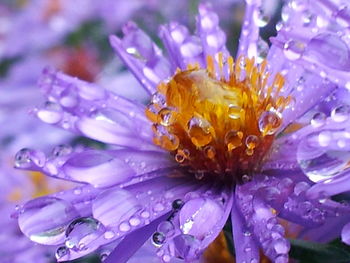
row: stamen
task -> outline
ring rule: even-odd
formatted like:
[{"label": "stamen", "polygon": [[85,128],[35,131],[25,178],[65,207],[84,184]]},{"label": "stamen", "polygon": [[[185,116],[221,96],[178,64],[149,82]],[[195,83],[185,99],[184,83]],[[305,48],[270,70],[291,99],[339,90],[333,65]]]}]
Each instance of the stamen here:
[{"label": "stamen", "polygon": [[231,56],[224,61],[223,54],[218,52],[216,61],[212,56],[207,56],[207,68],[203,69],[198,65],[188,65],[187,70],[183,71],[177,70],[174,76],[166,83],[159,84],[158,91],[154,96],[157,100],[152,100],[146,111],[146,115],[153,124],[154,138],[154,143],[169,151],[181,166],[189,167],[189,171],[193,171],[198,179],[206,175],[224,174],[224,178],[230,178],[234,180],[241,180],[242,175],[247,175],[260,168],[261,163],[268,152],[275,135],[282,123],[282,112],[292,100],[279,94],[284,84],[284,79],[281,74],[277,74],[272,84],[268,85],[267,61],[263,61],[259,66],[255,66],[254,59],[239,57],[236,64]]}]

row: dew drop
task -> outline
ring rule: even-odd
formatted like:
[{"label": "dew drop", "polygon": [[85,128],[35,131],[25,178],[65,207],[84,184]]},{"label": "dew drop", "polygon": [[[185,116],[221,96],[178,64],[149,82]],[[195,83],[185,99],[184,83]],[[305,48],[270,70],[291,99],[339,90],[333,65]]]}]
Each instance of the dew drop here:
[{"label": "dew drop", "polygon": [[130,231],[131,228],[128,222],[122,222],[119,226],[119,230],[123,232],[127,232]]},{"label": "dew drop", "polygon": [[259,123],[258,124],[260,132],[261,132],[266,135],[272,135],[276,133],[278,129],[281,125],[282,124],[282,120],[280,116],[275,112],[271,111],[266,111],[262,113],[259,119]]},{"label": "dew drop", "polygon": [[311,125],[315,127],[319,127],[324,125],[326,122],[326,116],[323,112],[319,112],[315,114],[314,115],[311,120]]},{"label": "dew drop", "polygon": [[37,112],[37,114],[38,118],[45,122],[51,124],[55,124],[62,120],[63,114],[63,113],[59,105],[55,103],[51,102],[46,102],[43,108],[39,109]]},{"label": "dew drop", "polygon": [[242,143],[243,133],[241,132],[234,131],[230,130],[232,131],[227,132],[224,139],[226,144],[229,151],[233,150],[238,147],[242,145]]},{"label": "dew drop", "polygon": [[334,34],[323,33],[316,36],[310,40],[306,47],[305,51],[305,55],[306,55],[319,63],[323,64],[333,69],[344,71],[350,71],[350,52],[348,47],[346,43],[338,36]]},{"label": "dew drop", "polygon": [[212,136],[210,132],[210,125],[207,121],[203,119],[199,119],[194,117],[188,122],[188,126],[189,130],[188,132],[192,142],[195,146],[200,147],[204,146],[208,144],[212,141]]},{"label": "dew drop", "polygon": [[93,218],[89,217],[83,217],[75,220],[68,226],[65,234],[66,238],[65,245],[69,248],[76,251],[88,249],[91,244],[99,237],[104,234],[105,230],[104,226],[100,222]]},{"label": "dew drop", "polygon": [[167,236],[171,235],[174,232],[175,228],[173,224],[169,221],[164,221],[159,224],[157,229],[159,233],[160,232],[163,233]]},{"label": "dew drop", "polygon": [[158,120],[161,125],[166,126],[170,126],[174,121],[174,113],[168,108],[163,108],[159,111],[158,116]]},{"label": "dew drop", "polygon": [[245,142],[247,147],[247,148],[251,149],[255,149],[258,146],[259,142],[259,138],[257,136],[253,135],[248,135]]},{"label": "dew drop", "polygon": [[109,230],[110,231],[106,231],[104,234],[104,238],[107,239],[111,239],[115,237],[115,233],[113,231]]},{"label": "dew drop", "polygon": [[350,111],[350,106],[346,105],[342,105],[332,110],[331,114],[331,118],[335,121],[338,122],[342,122],[346,121],[349,117]]},{"label": "dew drop", "polygon": [[256,19],[255,17],[255,22],[258,27],[264,27],[269,23],[270,19],[270,17],[261,9],[260,9],[257,14]]},{"label": "dew drop", "polygon": [[52,151],[52,156],[58,157],[60,156],[64,156],[70,154],[72,151],[73,150],[71,146],[67,145],[59,145],[55,147],[54,147]]},{"label": "dew drop", "polygon": [[228,114],[231,119],[238,119],[240,118],[243,111],[244,110],[240,107],[235,105],[230,104],[232,105],[229,105],[228,110]]},{"label": "dew drop", "polygon": [[59,247],[56,251],[55,256],[57,260],[61,259],[70,254],[70,252],[68,248],[64,246]]},{"label": "dew drop", "polygon": [[284,53],[287,58],[291,60],[296,60],[300,58],[303,53],[305,49],[305,44],[296,40],[290,40],[286,42],[284,46]]},{"label": "dew drop", "polygon": [[67,225],[78,216],[78,213],[72,205],[61,199],[47,196],[31,200],[24,205],[18,219],[20,230],[34,242],[47,245],[61,244],[63,241],[66,228]]},{"label": "dew drop", "polygon": [[152,242],[154,246],[158,247],[162,246],[165,242],[166,241],[166,237],[163,233],[159,232],[155,232],[152,236]]}]

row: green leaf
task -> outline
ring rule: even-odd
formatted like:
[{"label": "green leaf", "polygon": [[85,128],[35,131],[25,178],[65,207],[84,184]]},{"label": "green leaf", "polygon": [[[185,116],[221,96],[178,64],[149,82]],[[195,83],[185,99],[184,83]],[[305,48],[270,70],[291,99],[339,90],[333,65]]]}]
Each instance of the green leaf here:
[{"label": "green leaf", "polygon": [[331,243],[326,244],[322,244],[308,241],[291,239],[291,249],[290,254],[291,258],[297,259],[301,263],[346,263],[350,262],[350,247],[346,245],[339,240],[332,241]]}]

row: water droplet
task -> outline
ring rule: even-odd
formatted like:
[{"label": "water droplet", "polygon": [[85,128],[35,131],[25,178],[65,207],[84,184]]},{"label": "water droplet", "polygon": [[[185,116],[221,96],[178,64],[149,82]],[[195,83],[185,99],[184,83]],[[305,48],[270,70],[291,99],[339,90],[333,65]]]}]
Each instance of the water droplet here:
[{"label": "water droplet", "polygon": [[180,199],[177,199],[173,201],[172,204],[172,208],[176,211],[180,209],[181,209],[184,204],[184,201]]},{"label": "water droplet", "polygon": [[294,194],[298,196],[302,193],[309,189],[310,187],[310,185],[306,182],[300,182],[296,184],[294,188]]},{"label": "water droplet", "polygon": [[197,259],[197,250],[199,250],[200,245],[200,241],[191,235],[178,235],[173,239],[175,247],[175,253],[177,257],[186,261],[190,261],[191,262]]},{"label": "water droplet", "polygon": [[315,114],[311,120],[311,125],[315,127],[319,127],[324,125],[326,122],[326,116],[323,112],[319,112]]},{"label": "water droplet", "polygon": [[169,126],[173,123],[175,119],[174,114],[169,108],[163,108],[159,111],[158,116],[158,120],[161,125],[165,126]]},{"label": "water droplet", "polygon": [[200,147],[204,146],[208,144],[212,141],[212,136],[210,132],[210,124],[205,120],[194,117],[188,122],[188,126],[189,130],[188,132],[192,142],[195,146]]},{"label": "water droplet", "polygon": [[133,47],[127,47],[125,51],[130,55],[137,59],[142,61],[146,61],[145,57],[143,57],[137,48]]},{"label": "water droplet", "polygon": [[305,10],[302,14],[302,18],[303,26],[307,27],[311,25],[312,21],[314,21],[314,18],[315,16],[307,10]]},{"label": "water droplet", "polygon": [[67,145],[59,145],[55,147],[54,147],[52,151],[52,155],[56,157],[61,156],[67,155],[71,153],[73,149],[72,148],[71,146]]},{"label": "water droplet", "polygon": [[139,217],[134,216],[129,219],[129,223],[130,225],[135,227],[136,226],[140,225],[141,223],[141,221]]},{"label": "water droplet", "polygon": [[245,141],[247,148],[251,149],[255,149],[258,146],[259,142],[259,138],[257,136],[253,135],[248,135],[246,139],[246,143]]},{"label": "water droplet", "polygon": [[160,212],[164,210],[165,208],[165,207],[162,203],[158,202],[153,206],[153,211],[158,212]]},{"label": "water droplet", "polygon": [[65,245],[69,248],[76,251],[88,249],[91,244],[99,237],[104,234],[105,230],[104,226],[100,222],[93,218],[89,217],[83,217],[75,220],[68,226],[65,234],[66,238]]},{"label": "water droplet", "polygon": [[269,51],[269,47],[268,43],[261,38],[260,37],[257,43],[257,62],[260,63],[264,61],[264,58],[265,60],[267,56]]},{"label": "water droplet", "polygon": [[122,222],[119,226],[119,230],[123,232],[127,232],[130,231],[131,228],[128,222]]},{"label": "water droplet", "polygon": [[252,177],[246,174],[245,173],[242,177],[242,181],[245,183],[246,183],[251,181]]},{"label": "water droplet", "polygon": [[259,130],[265,135],[272,135],[276,133],[278,129],[281,125],[282,124],[282,120],[280,116],[275,112],[271,111],[265,111],[260,115],[258,126],[259,124]]},{"label": "water droplet", "polygon": [[169,221],[165,221],[161,222],[158,226],[157,230],[162,233],[166,235],[167,236],[168,236],[174,233],[175,228],[173,224]]},{"label": "water droplet", "polygon": [[332,110],[331,115],[332,119],[337,122],[342,122],[346,121],[349,117],[350,113],[350,106],[346,105],[342,105]]},{"label": "water droplet", "polygon": [[279,238],[273,242],[273,247],[277,255],[278,254],[284,254],[288,253],[289,249],[290,249],[290,245],[288,241],[287,240],[283,238]]},{"label": "water droplet", "polygon": [[22,213],[20,214],[18,220],[21,231],[33,241],[40,244],[51,245],[61,244],[63,241],[66,228],[67,225],[78,216],[78,213],[73,206],[64,200],[47,196],[31,200],[24,205],[22,209]]},{"label": "water droplet", "polygon": [[68,248],[64,246],[59,247],[56,251],[55,256],[57,260],[61,259],[70,254],[70,252]]},{"label": "water droplet", "polygon": [[232,131],[227,132],[224,139],[225,143],[226,144],[229,151],[230,151],[242,145],[242,143],[243,133],[241,132],[234,131],[230,130]]},{"label": "water droplet", "polygon": [[229,105],[228,110],[229,117],[232,119],[238,119],[240,118],[243,111],[244,110],[240,107],[235,105],[230,104],[232,105]]},{"label": "water droplet", "polygon": [[311,134],[302,140],[299,144],[297,152],[297,160],[300,167],[310,180],[314,182],[322,181],[334,177],[348,168],[348,163],[350,159],[350,152],[338,148],[334,149],[333,145],[337,145],[338,138],[342,138],[346,135],[341,131],[325,131]]},{"label": "water droplet", "polygon": [[110,231],[106,231],[104,234],[105,239],[111,239],[115,237],[115,233],[113,231],[109,230]]},{"label": "water droplet", "polygon": [[248,231],[244,231],[243,234],[244,236],[249,237],[251,236],[251,232],[247,230]]},{"label": "water droplet", "polygon": [[305,55],[306,55],[319,63],[323,64],[328,67],[338,70],[345,71],[350,71],[350,52],[348,47],[346,43],[338,36],[334,34],[322,33],[311,39],[307,45],[305,51]]},{"label": "water droplet", "polygon": [[152,242],[154,246],[158,247],[162,246],[165,242],[166,241],[166,237],[163,233],[159,232],[155,232],[152,236]]},{"label": "water droplet", "polygon": [[44,107],[38,110],[37,113],[38,118],[45,122],[51,124],[55,124],[62,120],[63,114],[63,113],[60,106],[57,104],[49,101],[45,103]]},{"label": "water droplet", "polygon": [[257,13],[257,15],[255,19],[255,22],[258,27],[265,27],[269,22],[270,18],[261,8]]},{"label": "water droplet", "polygon": [[215,158],[216,152],[215,148],[213,146],[209,145],[207,145],[204,149],[204,153],[206,157],[212,160]]},{"label": "water droplet", "polygon": [[305,44],[299,41],[295,40],[290,40],[286,42],[284,46],[284,53],[287,58],[291,60],[296,60],[300,58],[303,53],[305,49]]}]

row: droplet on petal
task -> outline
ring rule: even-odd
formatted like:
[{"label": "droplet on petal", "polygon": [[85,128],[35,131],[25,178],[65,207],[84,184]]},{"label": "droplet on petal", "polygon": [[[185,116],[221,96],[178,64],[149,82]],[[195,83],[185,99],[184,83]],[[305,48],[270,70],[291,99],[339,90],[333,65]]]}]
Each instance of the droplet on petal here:
[{"label": "droplet on petal", "polygon": [[70,222],[80,215],[72,205],[65,201],[57,198],[47,196],[31,200],[25,204],[19,216],[18,220],[21,231],[33,241],[41,244],[50,245],[61,244],[64,238],[66,228]]}]

